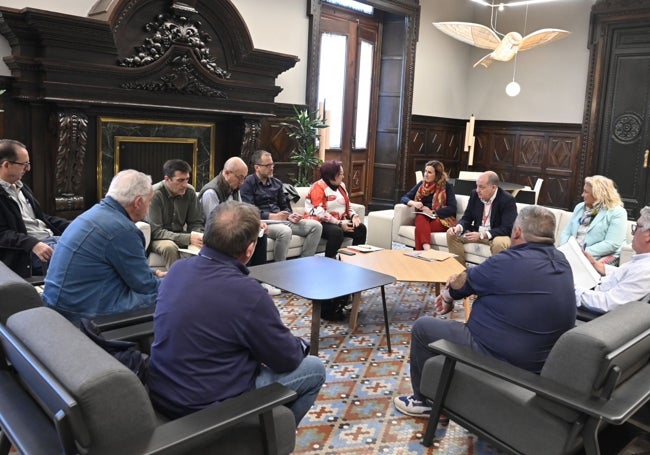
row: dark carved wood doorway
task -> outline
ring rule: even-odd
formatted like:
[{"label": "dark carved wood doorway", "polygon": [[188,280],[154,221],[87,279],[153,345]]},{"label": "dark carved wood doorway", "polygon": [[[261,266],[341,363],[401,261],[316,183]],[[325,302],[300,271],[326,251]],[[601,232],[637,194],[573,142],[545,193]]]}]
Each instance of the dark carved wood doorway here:
[{"label": "dark carved wood doorway", "polygon": [[635,219],[641,208],[650,203],[650,171],[649,167],[650,129],[650,1],[613,0],[599,0],[592,8],[590,36],[591,53],[589,91],[586,101],[584,129],[585,147],[585,175],[596,173],[606,175],[616,182],[630,218]]}]

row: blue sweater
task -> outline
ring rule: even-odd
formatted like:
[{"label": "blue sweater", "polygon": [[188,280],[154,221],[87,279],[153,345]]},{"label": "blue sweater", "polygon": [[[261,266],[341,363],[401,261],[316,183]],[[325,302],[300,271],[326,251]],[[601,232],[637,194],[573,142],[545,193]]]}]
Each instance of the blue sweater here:
[{"label": "blue sweater", "polygon": [[248,276],[248,269],[237,260],[204,246],[198,256],[175,262],[164,279],[160,288],[154,319],[155,338],[151,350],[148,383],[152,400],[157,409],[172,418],[187,414],[255,388],[255,379],[262,363],[277,373],[289,372],[297,368],[305,356],[301,340],[293,335],[283,323],[273,301],[257,281]]}]

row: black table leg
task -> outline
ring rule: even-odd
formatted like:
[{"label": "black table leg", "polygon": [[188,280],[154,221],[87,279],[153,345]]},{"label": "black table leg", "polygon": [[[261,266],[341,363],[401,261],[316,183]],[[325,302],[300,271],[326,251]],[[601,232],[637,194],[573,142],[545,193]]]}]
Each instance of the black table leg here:
[{"label": "black table leg", "polygon": [[312,300],[312,319],[311,324],[310,347],[310,354],[318,357],[319,347],[320,323],[321,315],[321,300]]},{"label": "black table leg", "polygon": [[390,338],[389,324],[387,311],[387,307],[385,293],[385,287],[382,285],[381,287],[382,301],[384,317],[387,342],[388,352],[392,354],[392,350]]}]

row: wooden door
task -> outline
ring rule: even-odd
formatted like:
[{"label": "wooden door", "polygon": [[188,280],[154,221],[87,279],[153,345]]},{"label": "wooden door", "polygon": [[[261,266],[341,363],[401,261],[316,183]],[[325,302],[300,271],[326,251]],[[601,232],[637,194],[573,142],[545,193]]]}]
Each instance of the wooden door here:
[{"label": "wooden door", "polygon": [[[590,66],[588,76],[583,127],[583,147],[580,165],[576,171],[578,176],[577,183],[581,185],[585,176],[596,173],[602,174],[614,180],[624,201],[629,218],[634,219],[638,217],[639,210],[650,203],[650,86],[650,0],[597,0],[592,8],[590,26]],[[579,188],[574,189],[579,195]]]},{"label": "wooden door", "polygon": [[630,217],[637,218],[640,208],[650,203],[648,157],[650,145],[650,24],[639,27],[620,27],[612,30],[612,45],[605,87],[605,102],[602,126],[601,148],[598,158],[597,172],[615,180]]},{"label": "wooden door", "polygon": [[[319,78],[318,103],[328,112],[326,120],[330,127],[321,134],[321,141],[325,141],[324,160],[341,160],[345,173],[345,182],[352,200],[366,205],[370,189],[369,175],[374,163],[374,149],[376,137],[377,85],[380,50],[379,32],[381,27],[379,22],[373,17],[364,17],[351,12],[344,12],[334,7],[323,7],[320,25],[321,41],[321,58],[319,68]],[[332,71],[332,67],[341,69]]]}]

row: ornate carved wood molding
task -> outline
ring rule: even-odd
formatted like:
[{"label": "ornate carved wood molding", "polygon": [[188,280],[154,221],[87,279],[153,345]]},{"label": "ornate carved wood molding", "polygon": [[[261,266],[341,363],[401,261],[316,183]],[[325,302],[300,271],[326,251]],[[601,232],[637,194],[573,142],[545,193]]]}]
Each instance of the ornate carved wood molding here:
[{"label": "ornate carved wood molding", "polygon": [[12,56],[5,61],[18,81],[10,96],[28,101],[49,101],[64,104],[157,106],[165,110],[199,110],[218,113],[272,114],[274,99],[282,89],[274,84],[277,76],[295,65],[298,57],[254,49],[245,22],[230,1],[192,0],[183,2],[151,0],[118,0],[105,11],[106,20],[78,17],[27,8],[21,11],[0,6],[0,31],[8,40],[12,48]]},{"label": "ornate carved wood molding", "polygon": [[82,113],[68,111],[58,113],[56,117],[57,129],[57,146],[55,180],[55,207],[57,211],[65,211],[80,210],[84,208],[84,199],[81,192],[83,180],[84,166],[88,143],[88,117]]}]

